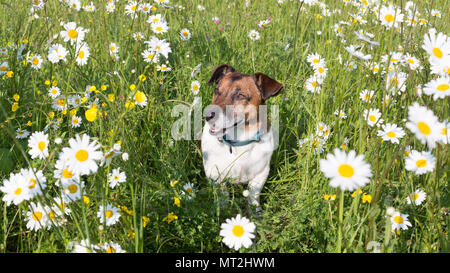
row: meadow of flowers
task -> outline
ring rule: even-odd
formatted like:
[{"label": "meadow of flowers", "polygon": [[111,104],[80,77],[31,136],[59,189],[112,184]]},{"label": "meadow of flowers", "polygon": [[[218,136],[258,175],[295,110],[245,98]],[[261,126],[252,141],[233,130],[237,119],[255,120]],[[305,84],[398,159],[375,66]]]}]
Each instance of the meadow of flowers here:
[{"label": "meadow of flowers", "polygon": [[[0,252],[399,252],[449,252],[449,157],[450,33],[450,1],[318,0],[203,1],[157,0],[7,0],[0,3]],[[171,128],[177,118],[171,111],[177,104],[205,108],[211,101],[213,87],[207,85],[212,69],[219,64],[230,64],[238,71],[249,74],[263,72],[285,85],[280,95],[271,99],[268,104],[279,106],[279,145],[273,155],[269,177],[261,196],[262,210],[257,214],[247,207],[246,185],[228,184],[229,199],[222,199],[220,186],[204,176],[200,147],[192,131],[192,139],[174,139]]]}]

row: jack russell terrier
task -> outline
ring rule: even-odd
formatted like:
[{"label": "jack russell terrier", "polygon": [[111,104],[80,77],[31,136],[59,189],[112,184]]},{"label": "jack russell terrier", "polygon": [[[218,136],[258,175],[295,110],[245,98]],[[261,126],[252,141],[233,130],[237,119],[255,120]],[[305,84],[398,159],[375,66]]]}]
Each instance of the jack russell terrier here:
[{"label": "jack russell terrier", "polygon": [[204,169],[207,177],[222,185],[222,190],[226,193],[225,187],[222,181],[227,178],[236,183],[248,183],[248,205],[255,205],[257,210],[260,210],[259,203],[259,196],[269,174],[271,157],[274,149],[274,140],[273,133],[268,120],[260,114],[260,106],[264,105],[266,100],[280,93],[283,86],[278,82],[261,73],[250,75],[237,72],[231,66],[224,64],[214,68],[208,84],[216,84],[212,100],[212,104],[205,109],[204,115],[206,122],[203,129],[201,141]]}]

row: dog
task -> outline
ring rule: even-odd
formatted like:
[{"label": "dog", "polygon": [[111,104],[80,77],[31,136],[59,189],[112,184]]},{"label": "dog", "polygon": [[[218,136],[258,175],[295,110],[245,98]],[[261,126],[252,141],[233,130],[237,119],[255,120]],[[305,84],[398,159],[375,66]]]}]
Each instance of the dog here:
[{"label": "dog", "polygon": [[201,148],[205,173],[208,178],[222,185],[222,190],[227,194],[223,180],[228,179],[235,183],[248,183],[248,206],[255,206],[257,211],[260,211],[260,193],[269,175],[271,158],[274,148],[274,140],[273,133],[268,120],[258,115],[261,105],[264,105],[266,100],[279,94],[283,87],[280,83],[261,73],[250,75],[238,72],[227,63],[214,68],[208,84],[215,84],[212,104],[205,109],[204,116],[206,121],[202,131]]}]

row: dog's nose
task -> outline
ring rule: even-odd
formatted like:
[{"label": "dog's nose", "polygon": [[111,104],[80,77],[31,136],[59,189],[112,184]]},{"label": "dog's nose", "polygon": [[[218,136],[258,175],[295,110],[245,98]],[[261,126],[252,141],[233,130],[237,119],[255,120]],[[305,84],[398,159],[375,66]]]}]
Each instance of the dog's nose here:
[{"label": "dog's nose", "polygon": [[208,121],[215,117],[215,112],[213,111],[211,111],[207,113],[205,117],[206,121]]}]

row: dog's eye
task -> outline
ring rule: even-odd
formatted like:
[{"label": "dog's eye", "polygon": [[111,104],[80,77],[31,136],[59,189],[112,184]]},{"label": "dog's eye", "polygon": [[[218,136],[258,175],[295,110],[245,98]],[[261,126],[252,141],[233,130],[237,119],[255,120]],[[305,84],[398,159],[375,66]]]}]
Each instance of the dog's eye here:
[{"label": "dog's eye", "polygon": [[238,99],[242,100],[247,99],[248,99],[248,97],[240,93],[238,95]]}]

